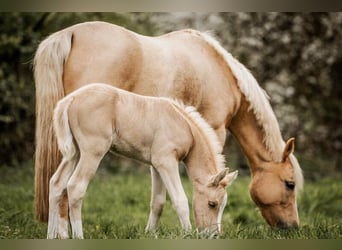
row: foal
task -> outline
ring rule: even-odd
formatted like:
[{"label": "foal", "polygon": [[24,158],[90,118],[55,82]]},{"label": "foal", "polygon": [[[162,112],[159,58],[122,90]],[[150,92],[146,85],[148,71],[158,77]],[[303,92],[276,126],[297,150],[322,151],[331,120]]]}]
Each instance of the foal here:
[{"label": "foal", "polygon": [[216,135],[211,128],[192,107],[186,107],[167,98],[148,97],[135,94],[103,84],[95,83],[81,88],[59,101],[54,113],[54,126],[59,148],[63,156],[62,160],[57,170],[50,180],[48,238],[68,238],[68,222],[65,217],[59,214],[59,206],[66,191],[69,199],[70,219],[73,238],[83,238],[83,234],[81,218],[81,206],[89,182],[93,177],[101,160],[110,148],[117,152],[152,165],[152,172],[155,176],[152,186],[152,196],[151,211],[146,230],[156,230],[158,222],[165,200],[165,194],[167,190],[184,230],[191,230],[188,201],[180,180],[178,165],[180,161],[184,161],[193,186],[193,206],[196,224],[198,228],[221,232],[221,217],[227,201],[226,187],[232,183],[237,176],[237,171],[228,174],[228,169],[224,169],[224,161]]}]

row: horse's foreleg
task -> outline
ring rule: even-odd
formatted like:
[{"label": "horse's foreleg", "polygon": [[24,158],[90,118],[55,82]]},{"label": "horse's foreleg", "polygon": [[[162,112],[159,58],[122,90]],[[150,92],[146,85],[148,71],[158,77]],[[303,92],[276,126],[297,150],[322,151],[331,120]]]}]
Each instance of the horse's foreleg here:
[{"label": "horse's foreleg", "polygon": [[174,158],[167,157],[162,159],[158,159],[157,161],[153,162],[154,167],[157,169],[164,184],[169,194],[175,210],[180,220],[182,227],[185,231],[190,231],[192,227],[191,226],[189,215],[189,209],[188,200],[182,185],[179,173],[178,166],[178,161]]},{"label": "horse's foreleg", "polygon": [[225,125],[221,126],[215,129],[215,134],[216,132],[217,137],[222,148],[222,152],[226,141],[227,131],[225,126],[223,126]]},{"label": "horse's foreleg", "polygon": [[152,231],[152,232],[156,231],[160,217],[162,213],[164,205],[166,201],[166,190],[162,180],[159,174],[156,169],[155,170],[153,166],[150,167],[151,171],[151,177],[152,181],[151,196],[150,213],[147,225],[145,229],[145,231]]}]

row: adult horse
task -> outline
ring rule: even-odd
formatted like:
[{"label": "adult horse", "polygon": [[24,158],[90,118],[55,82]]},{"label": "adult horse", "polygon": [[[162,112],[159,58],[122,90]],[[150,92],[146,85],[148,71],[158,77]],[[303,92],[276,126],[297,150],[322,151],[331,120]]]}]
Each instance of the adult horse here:
[{"label": "adult horse", "polygon": [[[36,210],[36,218],[42,221],[48,221],[48,197],[49,179],[61,161],[52,127],[52,114],[57,101],[88,82],[105,82],[129,91],[148,96],[164,96],[180,100],[187,105],[194,106],[214,129],[223,147],[227,128],[235,136],[248,160],[251,172],[250,194],[266,221],[273,227],[284,228],[298,226],[299,222],[296,200],[296,193],[302,187],[303,179],[300,167],[293,154],[294,146],[294,138],[285,143],[282,138],[277,120],[265,94],[249,71],[208,34],[193,30],[182,30],[155,37],[150,37],[137,34],[118,26],[103,22],[85,22],[62,30],[51,35],[40,44],[35,56],[36,110],[35,206]],[[60,208],[60,214],[68,217],[67,196],[64,196],[65,202]],[[158,187],[152,185],[152,193],[159,195],[151,197],[151,205],[156,197],[164,195]],[[152,184],[159,178],[152,170]]]}]

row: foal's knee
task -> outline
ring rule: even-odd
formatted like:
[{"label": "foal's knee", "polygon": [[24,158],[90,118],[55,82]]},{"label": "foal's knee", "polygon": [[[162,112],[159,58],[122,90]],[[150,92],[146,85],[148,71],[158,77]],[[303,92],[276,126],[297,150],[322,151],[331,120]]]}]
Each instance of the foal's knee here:
[{"label": "foal's knee", "polygon": [[159,216],[160,216],[163,210],[164,206],[166,202],[166,198],[163,196],[159,197],[155,197],[153,201],[152,201],[150,206],[152,211],[153,211],[153,213]]},{"label": "foal's knee", "polygon": [[189,214],[189,209],[188,200],[186,199],[179,199],[181,200],[176,200],[173,202],[173,206],[176,211],[180,214],[185,215],[183,216],[188,216]]}]

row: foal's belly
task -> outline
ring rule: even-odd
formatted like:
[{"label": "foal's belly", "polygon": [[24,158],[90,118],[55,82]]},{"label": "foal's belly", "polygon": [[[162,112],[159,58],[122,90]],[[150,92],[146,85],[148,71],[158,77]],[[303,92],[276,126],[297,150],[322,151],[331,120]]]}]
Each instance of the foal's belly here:
[{"label": "foal's belly", "polygon": [[113,135],[113,140],[111,150],[115,151],[114,152],[124,156],[130,158],[140,161],[147,164],[151,164],[151,152],[150,147],[143,146],[138,144],[137,142],[133,143],[126,142],[125,140],[121,138],[119,139],[117,135]]}]

